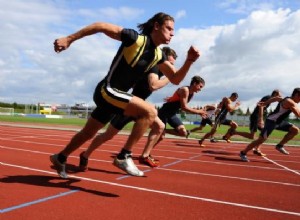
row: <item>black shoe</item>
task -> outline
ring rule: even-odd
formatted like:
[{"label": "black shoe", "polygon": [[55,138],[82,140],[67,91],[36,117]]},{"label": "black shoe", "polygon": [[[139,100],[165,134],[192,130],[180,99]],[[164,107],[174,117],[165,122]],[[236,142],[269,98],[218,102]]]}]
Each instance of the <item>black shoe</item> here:
[{"label": "black shoe", "polygon": [[214,138],[213,138],[211,139],[210,140],[211,143],[215,143],[219,141]]},{"label": "black shoe", "polygon": [[79,168],[81,171],[86,171],[88,167],[87,164],[88,166],[88,159],[83,156],[84,152],[82,152],[79,157],[80,157]]},{"label": "black shoe", "polygon": [[188,138],[191,133],[188,129],[187,132],[186,138]]}]

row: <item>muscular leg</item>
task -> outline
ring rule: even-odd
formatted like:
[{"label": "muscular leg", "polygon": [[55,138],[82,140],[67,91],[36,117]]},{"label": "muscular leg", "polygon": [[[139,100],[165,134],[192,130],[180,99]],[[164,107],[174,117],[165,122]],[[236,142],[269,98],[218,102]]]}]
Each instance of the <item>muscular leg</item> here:
[{"label": "muscular leg", "polygon": [[76,134],[73,137],[67,145],[60,153],[66,157],[67,157],[73,152],[77,149],[84,143],[90,139],[94,137],[94,136],[100,129],[104,127],[104,125],[91,117],[90,117],[84,127]]},{"label": "muscular leg", "polygon": [[230,123],[230,127],[227,132],[224,136],[223,140],[224,139],[230,139],[230,137],[231,137],[233,133],[236,129],[238,126],[236,122],[232,121]]},{"label": "muscular leg", "polygon": [[82,155],[85,158],[89,158],[89,157],[92,153],[95,150],[104,143],[113,138],[119,131],[119,130],[115,128],[110,124],[106,131],[103,133],[97,135],[93,140],[87,149]]},{"label": "muscular leg", "polygon": [[287,142],[295,137],[299,132],[299,128],[294,125],[292,126],[291,126],[288,132],[279,143],[279,145],[284,146]]},{"label": "muscular leg", "polygon": [[257,139],[253,141],[249,144],[247,145],[245,149],[240,152],[245,155],[251,150],[254,148],[258,148],[260,145],[266,141],[266,138],[265,138],[261,136],[259,136],[258,139]]},{"label": "muscular leg", "polygon": [[50,161],[51,161],[60,177],[64,178],[68,178],[65,168],[67,158],[71,153],[77,149],[84,143],[88,140],[92,138],[104,125],[95,119],[91,117],[90,117],[86,123],[86,125],[75,135],[73,137],[67,145],[59,154],[55,154],[50,156]]},{"label": "muscular leg", "polygon": [[165,132],[169,134],[175,135],[176,136],[181,136],[186,137],[187,135],[187,131],[184,125],[178,125],[180,126],[176,127],[176,129],[166,129]]},{"label": "muscular leg", "polygon": [[144,134],[147,130],[153,123],[157,115],[157,112],[153,105],[152,105],[137,97],[133,97],[124,112],[125,117],[126,116],[130,116],[136,118],[136,121],[128,138],[123,148],[124,149],[128,151],[131,151],[133,146],[137,143],[137,142]]},{"label": "muscular leg", "polygon": [[201,125],[198,127],[196,127],[190,130],[190,132],[194,132],[200,130],[200,132],[203,128],[204,126],[205,128],[205,125]]},{"label": "muscular leg", "polygon": [[249,132],[251,133],[243,132],[235,131],[233,135],[231,136],[236,135],[242,136],[249,139],[254,139],[255,135],[255,132]]},{"label": "muscular leg", "polygon": [[217,130],[216,126],[213,126],[210,132],[207,133],[199,140],[199,144],[202,145],[203,141],[208,138],[211,137],[213,137]]},{"label": "muscular leg", "polygon": [[159,141],[164,131],[165,125],[158,117],[156,117],[154,122],[152,126],[151,125],[151,130],[148,136],[147,142],[144,148],[144,150],[142,154],[142,157],[146,158],[147,157],[150,155],[151,151],[154,147]]},{"label": "muscular leg", "polygon": [[145,174],[137,168],[134,163],[131,156],[131,151],[133,147],[146,131],[152,125],[154,121],[157,116],[157,112],[153,105],[152,105],[137,97],[133,97],[130,101],[125,110],[123,115],[127,116],[132,117],[136,119],[136,121],[131,132],[124,146],[120,152],[114,160],[113,164],[119,168],[123,170],[129,174],[135,176],[142,176]]}]

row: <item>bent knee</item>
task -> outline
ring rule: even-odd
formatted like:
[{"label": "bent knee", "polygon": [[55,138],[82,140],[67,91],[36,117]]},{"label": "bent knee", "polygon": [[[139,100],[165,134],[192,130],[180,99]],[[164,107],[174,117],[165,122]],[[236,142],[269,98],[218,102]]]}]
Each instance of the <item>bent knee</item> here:
[{"label": "bent knee", "polygon": [[294,135],[297,135],[299,132],[299,128],[295,126],[292,126],[289,131],[291,133]]},{"label": "bent knee", "polygon": [[152,131],[156,133],[161,133],[159,134],[163,133],[163,132],[165,128],[165,125],[157,116],[153,123],[151,127]]},{"label": "bent knee", "polygon": [[185,128],[181,127],[177,129],[178,134],[181,136],[187,136],[187,130]]},{"label": "bent knee", "polygon": [[234,129],[236,129],[238,126],[238,124],[234,122],[234,123],[231,124],[231,128]]}]

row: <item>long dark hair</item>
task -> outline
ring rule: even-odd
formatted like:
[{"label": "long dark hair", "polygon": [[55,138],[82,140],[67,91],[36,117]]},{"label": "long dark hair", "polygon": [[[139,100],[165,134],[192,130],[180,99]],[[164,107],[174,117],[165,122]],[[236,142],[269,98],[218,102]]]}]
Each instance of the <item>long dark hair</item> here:
[{"label": "long dark hair", "polygon": [[162,12],[160,12],[156,14],[146,22],[144,23],[138,24],[138,26],[137,26],[141,34],[148,35],[152,32],[155,23],[156,21],[159,25],[163,25],[166,20],[172,20],[174,23],[174,18],[171,16]]}]

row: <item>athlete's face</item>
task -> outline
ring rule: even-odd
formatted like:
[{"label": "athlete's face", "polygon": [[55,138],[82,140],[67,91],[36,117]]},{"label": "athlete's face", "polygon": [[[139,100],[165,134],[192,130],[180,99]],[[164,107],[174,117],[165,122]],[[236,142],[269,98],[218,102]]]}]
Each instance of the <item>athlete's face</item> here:
[{"label": "athlete's face", "polygon": [[157,23],[156,22],[155,29],[157,32],[157,39],[156,39],[159,43],[160,44],[169,44],[171,40],[174,35],[174,22],[171,20],[167,20],[161,25],[160,25]]},{"label": "athlete's face", "polygon": [[173,66],[175,64],[175,60],[177,60],[171,55],[169,57],[168,55],[168,60]]},{"label": "athlete's face", "polygon": [[300,94],[299,93],[295,95],[294,101],[298,104],[300,101]]},{"label": "athlete's face", "polygon": [[196,93],[200,91],[201,91],[204,86],[204,84],[202,83],[194,83],[193,86],[194,93],[195,91]]},{"label": "athlete's face", "polygon": [[238,97],[234,96],[232,96],[231,99],[232,102],[235,102],[236,101]]}]

